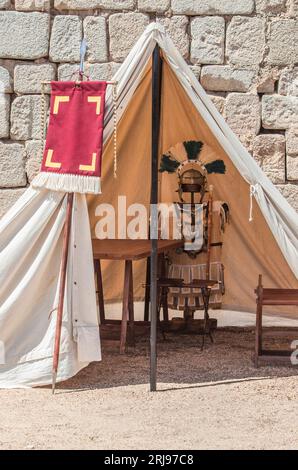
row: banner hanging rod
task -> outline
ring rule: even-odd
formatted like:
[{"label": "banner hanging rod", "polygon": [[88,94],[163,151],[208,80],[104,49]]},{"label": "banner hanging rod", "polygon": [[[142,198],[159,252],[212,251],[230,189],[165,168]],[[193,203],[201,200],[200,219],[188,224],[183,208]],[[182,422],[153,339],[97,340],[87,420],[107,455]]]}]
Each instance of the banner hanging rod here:
[{"label": "banner hanging rod", "polygon": [[[106,81],[107,85],[114,85],[118,84],[118,81]],[[45,84],[50,84],[53,82],[51,81],[42,81],[41,84],[47,85]],[[81,84],[81,81],[77,81],[74,83],[78,84]]]}]

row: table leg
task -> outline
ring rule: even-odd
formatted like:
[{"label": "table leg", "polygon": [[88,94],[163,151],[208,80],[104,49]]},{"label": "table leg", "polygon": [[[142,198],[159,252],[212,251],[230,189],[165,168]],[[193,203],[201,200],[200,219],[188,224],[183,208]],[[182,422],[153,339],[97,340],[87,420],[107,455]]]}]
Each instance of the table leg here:
[{"label": "table leg", "polygon": [[129,261],[129,266],[130,264],[129,271],[129,305],[128,303],[129,310],[129,323],[130,341],[133,346],[135,346],[135,339],[134,318],[134,308],[133,287],[133,276],[132,261]]},{"label": "table leg", "polygon": [[97,284],[97,292],[98,298],[99,310],[100,324],[104,324],[105,322],[105,313],[104,300],[103,287],[102,278],[101,265],[100,260],[94,260],[95,269]]},{"label": "table leg", "polygon": [[149,313],[150,293],[150,258],[147,258],[146,267],[146,272],[145,289],[144,308],[144,321],[149,321]]},{"label": "table leg", "polygon": [[[168,308],[168,288],[163,287],[161,290],[161,297],[163,312],[163,320],[165,321],[169,321]],[[160,256],[160,277],[165,278],[167,277],[166,262],[166,258],[164,253],[163,252]]]},{"label": "table leg", "polygon": [[121,323],[120,344],[120,354],[124,354],[126,345],[127,333],[127,326],[129,315],[129,309],[130,311],[129,304],[130,288],[131,272],[132,262],[128,260],[125,260],[124,286],[123,291],[123,296],[122,319]]}]

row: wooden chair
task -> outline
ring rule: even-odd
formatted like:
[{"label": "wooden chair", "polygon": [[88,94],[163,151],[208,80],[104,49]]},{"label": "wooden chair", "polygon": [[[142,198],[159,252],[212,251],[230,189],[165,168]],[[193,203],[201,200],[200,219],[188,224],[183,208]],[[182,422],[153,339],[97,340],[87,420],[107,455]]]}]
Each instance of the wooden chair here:
[{"label": "wooden chair", "polygon": [[288,306],[286,305],[298,306],[298,289],[290,289],[264,288],[262,285],[262,275],[259,274],[258,285],[255,291],[257,297],[256,300],[257,305],[256,312],[255,346],[255,366],[258,367],[261,360],[266,358],[266,363],[269,359],[272,362],[285,362],[289,363],[289,356],[291,355],[291,351],[287,350],[277,350],[271,349],[269,350],[263,349],[262,332],[262,324],[263,306]]},{"label": "wooden chair", "polygon": [[[205,336],[209,336],[212,343],[213,339],[209,319],[209,306],[211,291],[213,286],[219,283],[219,281],[211,280],[210,278],[212,234],[213,218],[213,196],[212,189],[209,193],[207,220],[207,254],[206,279],[195,279],[191,282],[187,283],[182,279],[166,278],[167,271],[165,258],[160,259],[159,277],[157,282],[159,303],[158,308],[158,317],[160,321],[160,313],[162,308],[163,314],[163,320],[168,322],[168,293],[170,288],[177,288],[201,289],[204,307],[204,321],[202,347],[204,347],[205,340]],[[149,315],[149,304],[150,298],[149,287],[150,287],[148,275],[151,266],[147,264],[146,286],[145,297],[145,304],[144,319],[148,321]]]}]

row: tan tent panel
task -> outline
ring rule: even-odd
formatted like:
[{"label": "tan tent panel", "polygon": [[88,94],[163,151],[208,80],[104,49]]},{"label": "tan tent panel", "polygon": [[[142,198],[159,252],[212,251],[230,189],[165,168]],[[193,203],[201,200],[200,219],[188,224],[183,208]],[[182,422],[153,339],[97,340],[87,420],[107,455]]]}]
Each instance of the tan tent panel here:
[{"label": "tan tent panel", "polygon": [[[231,222],[225,231],[222,258],[225,269],[226,294],[223,299],[223,307],[238,310],[254,311],[255,307],[254,289],[257,283],[258,274],[263,273],[264,285],[288,288],[297,287],[297,281],[280,250],[257,204],[253,205],[253,221],[249,223],[249,185],[241,176],[208,127],[184,91],[167,61],[163,60],[162,109],[160,149],[160,155],[176,143],[185,140],[201,140],[204,144],[201,159],[207,161],[219,158],[224,160],[227,169],[225,175],[208,175],[208,182],[214,186],[215,198],[227,202],[230,208]],[[139,202],[148,205],[150,196],[151,80],[151,66],[145,73],[118,126],[118,178],[113,180],[113,143],[110,139],[105,148],[102,184],[104,193],[100,196],[91,196],[89,202],[89,213],[93,237],[98,218],[95,214],[97,205],[108,202],[117,208],[117,195],[126,195],[128,204]],[[106,262],[103,269],[105,294],[107,301],[121,300],[123,280],[123,266],[118,262]],[[160,194],[160,201],[165,202],[177,201],[177,178],[175,174],[162,173],[159,178]],[[142,299],[143,291],[141,285],[144,280],[144,263],[140,262],[134,265],[135,296]],[[295,309],[289,308],[283,311],[298,317]],[[272,313],[280,314],[280,310],[270,309]]]}]

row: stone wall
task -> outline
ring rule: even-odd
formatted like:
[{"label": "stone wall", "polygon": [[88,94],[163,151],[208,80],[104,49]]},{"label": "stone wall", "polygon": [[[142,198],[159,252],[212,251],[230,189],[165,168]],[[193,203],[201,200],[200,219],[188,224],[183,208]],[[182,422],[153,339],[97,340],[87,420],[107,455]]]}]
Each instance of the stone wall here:
[{"label": "stone wall", "polygon": [[93,79],[109,79],[126,56],[130,49],[149,22],[158,21],[162,23],[206,90],[231,127],[271,179],[297,210],[298,207],[298,0],[0,0],[0,216],[17,199],[39,169],[40,159],[40,80],[67,79],[78,68],[80,44],[83,34],[88,40],[88,50],[86,68]]}]

